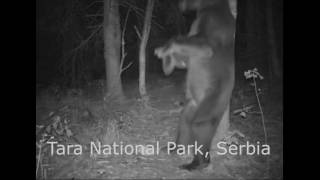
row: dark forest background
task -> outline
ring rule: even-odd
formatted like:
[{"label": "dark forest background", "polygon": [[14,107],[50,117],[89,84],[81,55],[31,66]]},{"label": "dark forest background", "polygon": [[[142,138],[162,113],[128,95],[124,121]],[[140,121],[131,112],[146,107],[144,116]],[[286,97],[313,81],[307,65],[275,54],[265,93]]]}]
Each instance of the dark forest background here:
[{"label": "dark forest background", "polygon": [[[208,172],[199,171],[189,172],[179,170],[178,165],[189,160],[182,157],[168,155],[148,156],[140,154],[132,156],[97,156],[91,157],[86,150],[81,156],[67,155],[50,155],[50,146],[45,142],[53,139],[64,145],[69,144],[80,144],[85,147],[92,142],[107,144],[123,142],[127,144],[151,144],[158,140],[161,146],[174,139],[183,108],[187,101],[185,94],[185,80],[186,70],[176,70],[169,76],[164,75],[161,62],[154,54],[154,49],[162,46],[171,38],[188,33],[191,25],[196,17],[196,12],[180,13],[177,0],[36,0],[36,128],[37,166],[36,177],[42,179],[129,179],[133,178],[150,179],[202,179],[283,179],[283,107],[282,103],[283,51],[283,0],[237,0],[237,19],[235,41],[236,80],[230,103],[230,128],[225,140],[232,144],[240,144],[261,142],[271,145],[271,156],[252,155],[229,155],[218,157],[214,160]],[[139,78],[139,53],[142,48],[145,27],[151,27],[145,51],[146,68],[145,77]],[[249,70],[254,75],[248,78],[243,75]],[[149,17],[147,12],[152,13],[151,23],[144,17]],[[119,47],[123,43],[124,51]],[[118,36],[123,33],[123,40]],[[260,78],[258,72],[265,78]],[[129,67],[123,71],[123,67]],[[123,61],[123,66],[119,66]]]},{"label": "dark forest background", "polygon": [[[47,86],[53,83],[68,87],[79,87],[90,81],[98,79],[105,79],[105,74],[103,54],[103,35],[101,29],[96,32],[97,27],[101,25],[103,18],[103,2],[94,0],[37,0],[36,32],[37,36],[36,59],[36,84],[42,87]],[[282,78],[283,50],[283,16],[282,14],[283,4],[282,0],[261,0],[257,1],[243,0],[238,0],[238,6],[236,52],[236,72],[241,75],[248,66],[256,67],[271,80],[277,80]],[[179,12],[177,5],[178,1],[166,0],[160,0],[156,2],[153,13],[152,25],[147,47],[147,74],[154,73],[162,75],[161,65],[159,60],[153,54],[154,48],[161,45],[167,40],[176,35],[186,34],[189,30],[191,24],[195,17],[195,12],[190,12],[183,14]],[[123,27],[124,20],[129,7],[131,12],[128,17],[125,36],[125,50],[127,53],[125,60],[125,64],[134,63],[122,75],[123,80],[138,78],[138,59],[139,45],[140,41],[135,29],[141,30],[143,26],[144,13],[147,1],[143,0],[138,1],[130,0],[120,0],[120,11],[121,27]],[[77,51],[76,55],[71,55],[75,48]],[[269,33],[271,29],[273,34]]]}]

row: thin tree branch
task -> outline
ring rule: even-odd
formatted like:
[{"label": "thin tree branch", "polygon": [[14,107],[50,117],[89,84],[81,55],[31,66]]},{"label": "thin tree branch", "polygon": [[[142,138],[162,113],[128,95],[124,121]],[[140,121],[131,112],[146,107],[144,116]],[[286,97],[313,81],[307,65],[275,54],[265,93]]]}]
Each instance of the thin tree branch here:
[{"label": "thin tree branch", "polygon": [[120,74],[127,69],[134,63],[132,62],[131,61],[128,65],[121,69]]},{"label": "thin tree branch", "polygon": [[95,34],[97,34],[100,29],[102,29],[102,25],[101,25],[97,27],[86,39],[81,42],[78,46],[71,50],[68,54],[73,53],[73,52],[78,50],[88,43]]},{"label": "thin tree branch", "polygon": [[137,27],[135,25],[134,28],[140,40],[141,40],[141,35]]},{"label": "thin tree branch", "polygon": [[131,8],[129,8],[127,12],[126,17],[124,23],[124,25],[121,36],[121,53],[120,68],[120,74],[132,65],[132,62],[131,62],[125,67],[123,67],[124,61],[127,54],[126,52],[125,54],[125,41],[124,39],[126,28],[128,18]]},{"label": "thin tree branch", "polygon": [[95,1],[94,1],[88,5],[85,9],[87,9],[91,7],[93,5],[97,3],[103,3],[103,1],[101,0],[97,0]]},{"label": "thin tree branch", "polygon": [[[123,6],[126,7],[128,7],[132,9],[140,18],[144,19],[144,10],[138,7],[127,1],[121,1],[123,2]],[[166,29],[165,28],[156,22],[157,21],[151,20],[151,23],[155,25],[157,27],[162,30]],[[153,14],[152,17],[155,17]]]},{"label": "thin tree branch", "polygon": [[96,14],[88,14],[84,16],[86,17],[102,17],[104,15],[99,13],[98,13]]}]

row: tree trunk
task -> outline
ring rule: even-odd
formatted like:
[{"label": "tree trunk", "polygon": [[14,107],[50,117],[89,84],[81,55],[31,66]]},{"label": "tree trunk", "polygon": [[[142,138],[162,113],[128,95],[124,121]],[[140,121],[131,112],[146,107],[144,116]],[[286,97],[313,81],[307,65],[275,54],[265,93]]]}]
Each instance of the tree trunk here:
[{"label": "tree trunk", "polygon": [[106,73],[107,95],[120,100],[124,98],[121,80],[120,73],[120,34],[121,36],[120,26],[119,9],[118,0],[104,0],[104,19],[103,23],[104,33],[104,56],[106,68]]},{"label": "tree trunk", "polygon": [[139,89],[140,95],[143,99],[145,97],[147,93],[146,91],[145,78],[146,60],[146,46],[148,41],[151,24],[152,12],[154,4],[154,0],[148,0],[147,8],[146,11],[146,15],[144,20],[144,24],[142,36],[140,45],[139,54]]},{"label": "tree trunk", "polygon": [[267,10],[266,8],[267,27],[268,37],[269,53],[270,53],[269,60],[269,64],[271,63],[270,67],[271,69],[271,79],[278,78],[276,79],[281,78],[281,71],[280,62],[277,51],[277,46],[275,36],[274,24],[273,15],[272,0],[267,0],[267,6],[266,4]]}]

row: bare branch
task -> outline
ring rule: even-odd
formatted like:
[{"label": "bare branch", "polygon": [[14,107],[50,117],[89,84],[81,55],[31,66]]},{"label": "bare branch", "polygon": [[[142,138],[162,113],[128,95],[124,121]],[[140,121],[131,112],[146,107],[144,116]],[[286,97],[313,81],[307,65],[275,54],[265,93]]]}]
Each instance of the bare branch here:
[{"label": "bare branch", "polygon": [[125,67],[123,67],[124,61],[127,54],[126,52],[125,54],[125,42],[124,37],[126,29],[127,22],[129,13],[130,13],[131,8],[129,8],[127,12],[125,20],[124,25],[121,36],[121,53],[120,68],[120,74],[124,71],[131,66],[132,62],[131,62]]},{"label": "bare branch", "polygon": [[139,15],[142,17],[144,16],[144,10],[131,3],[127,1],[122,1],[124,7],[128,7],[134,11]]},{"label": "bare branch", "polygon": [[135,25],[134,28],[140,40],[141,40],[141,35],[137,27]]},{"label": "bare branch", "polygon": [[125,20],[123,29],[121,37],[122,37],[122,42],[124,46],[124,36],[126,28],[128,17],[128,16],[130,12],[131,8],[129,8],[127,12]]},{"label": "bare branch", "polygon": [[[132,9],[141,19],[144,19],[144,10],[131,3],[127,1],[122,1],[123,5],[122,6],[128,7]],[[152,20],[151,22],[157,27],[162,30],[166,29],[155,21],[153,20]],[[155,17],[153,14],[152,17]]]},{"label": "bare branch", "polygon": [[97,3],[103,3],[103,1],[101,0],[97,0],[95,1],[94,1],[88,5],[85,9],[87,9],[91,7],[93,5]]},{"label": "bare branch", "polygon": [[127,54],[128,53],[122,53],[122,54],[120,62],[120,73],[122,68],[123,69],[124,60]]},{"label": "bare branch", "polygon": [[154,20],[152,20],[151,23],[155,25],[162,30],[166,29],[165,28],[159,24]]},{"label": "bare branch", "polygon": [[88,14],[84,16],[86,17],[102,17],[104,15],[102,14],[98,13],[100,14]]},{"label": "bare branch", "polygon": [[134,63],[132,62],[129,63],[129,64],[122,69],[121,68],[120,74],[127,69]]},{"label": "bare branch", "polygon": [[98,26],[87,38],[88,39],[83,40],[77,47],[71,50],[68,54],[73,53],[73,52],[78,50],[88,43],[94,35],[98,33],[98,32],[102,27],[102,25]]},{"label": "bare branch", "polygon": [[88,29],[95,29],[100,27],[102,25],[101,24],[97,25],[87,26]]}]

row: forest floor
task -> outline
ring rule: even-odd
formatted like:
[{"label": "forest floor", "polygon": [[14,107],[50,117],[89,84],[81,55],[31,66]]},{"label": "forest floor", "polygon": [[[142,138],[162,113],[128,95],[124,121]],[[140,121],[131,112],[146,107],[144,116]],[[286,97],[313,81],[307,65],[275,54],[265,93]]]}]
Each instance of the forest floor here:
[{"label": "forest floor", "polygon": [[[37,160],[37,177],[47,179],[58,178],[69,179],[129,179],[133,178],[144,179],[244,179],[282,179],[283,174],[283,134],[282,103],[282,85],[269,87],[263,82],[257,85],[261,88],[260,100],[263,110],[267,135],[267,142],[270,147],[270,155],[255,154],[251,155],[244,154],[233,155],[229,154],[213,157],[210,166],[204,170],[188,171],[179,169],[179,165],[192,161],[192,156],[169,155],[161,151],[159,154],[151,155],[139,149],[137,153],[117,155],[106,150],[106,154],[90,153],[91,143],[106,145],[111,145],[115,142],[119,145],[139,145],[143,147],[149,147],[159,142],[161,148],[169,141],[174,141],[181,110],[184,102],[184,91],[183,76],[179,72],[168,78],[151,77],[147,80],[149,99],[149,105],[145,107],[138,95],[138,82],[124,82],[124,89],[128,98],[127,103],[119,105],[109,98],[103,98],[104,86],[103,81],[96,81],[89,84],[87,88],[62,90],[57,87],[52,86],[39,92],[36,99],[37,140],[37,153],[41,158]],[[265,136],[260,113],[258,115],[259,109],[254,91],[248,80],[235,86],[231,103],[230,128],[230,136],[225,140],[229,140],[228,146],[248,143],[255,145],[260,141],[260,150],[265,141]],[[51,148],[50,142],[58,142]],[[245,107],[252,107],[248,112]],[[66,146],[70,144],[80,146]]]}]

